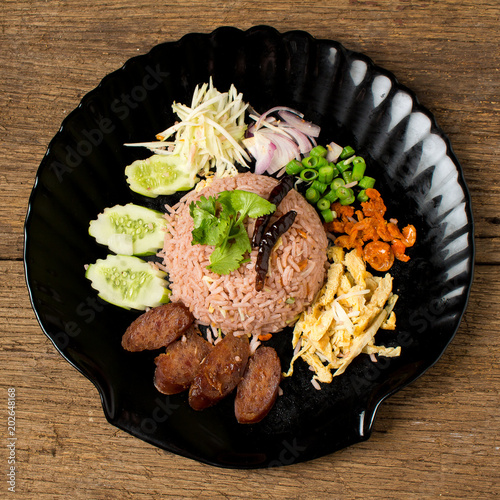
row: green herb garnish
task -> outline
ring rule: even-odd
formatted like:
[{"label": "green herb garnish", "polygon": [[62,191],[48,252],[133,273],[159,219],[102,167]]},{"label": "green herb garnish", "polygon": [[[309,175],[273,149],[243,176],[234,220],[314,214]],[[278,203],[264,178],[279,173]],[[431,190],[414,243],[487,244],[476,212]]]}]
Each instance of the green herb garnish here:
[{"label": "green herb garnish", "polygon": [[217,197],[201,197],[199,201],[191,203],[189,209],[194,222],[194,228],[192,232],[192,244],[214,245],[214,249],[210,257],[210,264],[207,268],[220,275],[225,275],[239,268],[242,264],[250,259],[244,255],[251,250],[250,238],[243,223],[247,216],[255,218],[272,213],[276,210],[276,206],[255,193],[239,190],[220,192]]}]

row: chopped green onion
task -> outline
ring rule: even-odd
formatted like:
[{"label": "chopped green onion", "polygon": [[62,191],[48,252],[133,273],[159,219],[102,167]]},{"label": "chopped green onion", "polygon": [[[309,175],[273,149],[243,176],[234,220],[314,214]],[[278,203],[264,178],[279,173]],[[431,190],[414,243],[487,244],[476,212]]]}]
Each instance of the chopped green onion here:
[{"label": "chopped green onion", "polygon": [[346,164],[346,160],[342,160],[336,164],[336,167],[339,171],[341,173],[345,170],[349,168],[349,166],[350,162]]},{"label": "chopped green onion", "polygon": [[299,161],[295,159],[292,159],[286,166],[286,173],[290,175],[298,175],[305,168],[303,164]]},{"label": "chopped green onion", "polygon": [[335,191],[336,190],[330,190],[328,193],[323,195],[323,197],[332,203],[338,200],[338,197]]},{"label": "chopped green onion", "polygon": [[295,303],[295,299],[294,297],[290,297],[288,298],[284,301],[288,304],[293,304]]},{"label": "chopped green onion", "polygon": [[305,168],[309,168],[318,169],[323,166],[327,165],[328,163],[326,159],[320,156],[308,156],[303,159],[302,162]]},{"label": "chopped green onion", "polygon": [[352,204],[355,200],[355,197],[353,193],[352,195],[346,198],[340,200],[340,204],[343,205],[348,205]]},{"label": "chopped green onion", "polygon": [[307,200],[311,203],[315,203],[318,202],[321,196],[319,192],[314,188],[313,187],[309,187],[306,191],[305,196]]},{"label": "chopped green onion", "polygon": [[363,157],[359,156],[356,156],[352,161],[353,165],[355,164],[362,163],[366,165],[366,163]]},{"label": "chopped green onion", "polygon": [[331,189],[334,191],[338,189],[340,187],[345,185],[346,184],[344,180],[343,179],[339,177],[339,178],[334,179],[331,184]]},{"label": "chopped green onion", "polygon": [[355,151],[354,150],[351,146],[348,146],[344,147],[340,155],[340,159],[343,160],[344,160],[354,155]]},{"label": "chopped green onion", "polygon": [[347,158],[349,159],[343,160],[345,165],[351,165],[353,161],[356,157],[352,156],[351,157]]},{"label": "chopped green onion", "polygon": [[375,184],[375,179],[371,177],[367,176],[363,176],[361,180],[359,181],[358,186],[363,189],[373,188]]},{"label": "chopped green onion", "polygon": [[350,170],[346,170],[342,172],[342,176],[346,184],[348,184],[352,182],[353,180],[353,172]]},{"label": "chopped green onion", "polygon": [[320,198],[316,205],[319,211],[321,211],[329,209],[331,204],[330,201],[325,198]]},{"label": "chopped green onion", "polygon": [[342,202],[342,200],[352,197],[354,197],[354,194],[352,189],[341,186],[336,190],[336,194]]},{"label": "chopped green onion", "polygon": [[369,199],[366,193],[366,190],[364,189],[360,191],[357,196],[357,200],[361,202],[365,202]]},{"label": "chopped green onion", "polygon": [[334,218],[334,213],[332,210],[328,209],[324,210],[323,210],[320,212],[322,217],[323,217],[324,222],[327,223],[332,222]]},{"label": "chopped green onion", "polygon": [[318,169],[320,168],[328,165],[328,161],[323,157],[318,157],[318,162],[315,168]]},{"label": "chopped green onion", "polygon": [[308,182],[312,181],[318,177],[318,172],[315,170],[310,168],[306,168],[300,172],[300,178],[305,181]]},{"label": "chopped green onion", "polygon": [[363,178],[366,168],[366,164],[363,160],[363,162],[356,162],[358,163],[353,162],[352,175],[352,180],[355,181],[359,181]]},{"label": "chopped green onion", "polygon": [[327,149],[324,147],[320,145],[318,145],[311,149],[311,150],[309,154],[312,156],[314,156],[325,157],[327,153]]},{"label": "chopped green onion", "polygon": [[334,178],[340,175],[340,173],[338,169],[337,169],[335,164],[331,162],[327,164],[332,167],[334,175]]},{"label": "chopped green onion", "polygon": [[319,175],[318,180],[323,183],[328,184],[332,182],[334,177],[334,169],[332,166],[328,165],[322,167],[318,169]]},{"label": "chopped green onion", "polygon": [[328,185],[319,181],[320,180],[314,180],[311,185],[311,186],[322,194],[325,192],[328,187]]},{"label": "chopped green onion", "polygon": [[318,163],[318,157],[316,156],[308,156],[302,159],[302,164],[303,164],[305,168],[313,169],[316,168],[316,167]]}]

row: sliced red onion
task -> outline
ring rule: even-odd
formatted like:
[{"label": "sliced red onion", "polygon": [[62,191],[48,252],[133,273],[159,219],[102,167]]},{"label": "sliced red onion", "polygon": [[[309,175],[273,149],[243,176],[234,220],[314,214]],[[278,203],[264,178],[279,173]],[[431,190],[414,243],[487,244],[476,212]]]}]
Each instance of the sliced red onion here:
[{"label": "sliced red onion", "polygon": [[286,172],[286,165],[284,166],[278,171],[276,176],[278,177],[276,178],[281,178]]},{"label": "sliced red onion", "polygon": [[276,149],[273,155],[272,160],[268,168],[267,172],[271,174],[274,173],[284,166],[290,161],[295,158],[300,158],[300,153],[299,148],[296,142],[278,132],[273,132],[272,130],[264,129],[259,131],[259,133],[264,135],[268,139],[269,139]]},{"label": "sliced red onion", "polygon": [[255,171],[256,174],[262,174],[265,172],[270,172],[273,161],[275,158],[275,152],[277,148],[276,145],[270,142],[268,148],[268,153],[256,160]]},{"label": "sliced red onion", "polygon": [[295,128],[290,126],[284,126],[280,128],[283,130],[293,138],[297,144],[299,148],[300,154],[305,154],[309,153],[313,146],[310,138],[305,134],[299,131]]},{"label": "sliced red onion", "polygon": [[[303,114],[291,108],[283,106],[278,106],[269,109],[260,116],[251,118],[256,119],[255,123],[247,128],[246,138],[242,142],[256,160],[255,173],[260,174],[265,172],[272,174],[282,169],[293,159],[300,159],[301,154],[307,154],[317,144],[314,138],[319,135],[320,127],[309,122],[303,121]],[[278,121],[275,117],[269,115],[277,111],[282,121]]]},{"label": "sliced red onion", "polygon": [[268,170],[273,159],[276,148],[277,149],[275,144],[261,133],[258,133],[252,137],[243,140],[242,142],[251,154],[256,159],[255,170],[255,174],[262,174]]},{"label": "sliced red onion", "polygon": [[265,120],[268,115],[274,112],[281,111],[288,112],[301,118],[303,118],[303,114],[289,107],[281,106],[278,106],[271,108],[265,112],[261,115],[259,117],[255,125],[255,129],[258,130],[260,127],[263,120]]},{"label": "sliced red onion", "polygon": [[253,125],[248,126],[246,131],[245,134],[245,138],[250,138],[254,136],[255,124],[251,124]]},{"label": "sliced red onion", "polygon": [[342,147],[337,144],[333,142],[331,142],[327,147],[328,152],[327,153],[326,157],[327,161],[331,162],[336,163],[343,149]]},{"label": "sliced red onion", "polygon": [[281,144],[284,149],[293,149],[298,151],[298,144],[293,140],[289,137],[277,131],[273,131],[272,129],[263,129],[259,130],[259,134],[263,134],[262,135],[276,144]]},{"label": "sliced red onion", "polygon": [[300,117],[293,113],[289,112],[289,110],[283,110],[278,113],[281,118],[288,124],[292,126],[301,132],[309,136],[314,137],[318,137],[320,132],[320,127],[317,125],[307,121],[303,120],[303,117]]}]

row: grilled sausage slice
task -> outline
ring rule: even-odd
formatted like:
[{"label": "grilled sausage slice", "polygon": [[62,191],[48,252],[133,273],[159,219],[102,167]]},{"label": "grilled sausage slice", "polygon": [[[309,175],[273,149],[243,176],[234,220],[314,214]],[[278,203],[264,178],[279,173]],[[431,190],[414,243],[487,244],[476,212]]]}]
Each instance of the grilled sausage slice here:
[{"label": "grilled sausage slice", "polygon": [[192,408],[196,410],[201,410],[213,405],[225,397],[233,391],[240,381],[245,370],[250,352],[248,339],[246,336],[238,337],[228,334],[217,344],[205,358],[201,364],[192,384],[189,393],[189,403]]},{"label": "grilled sausage slice", "polygon": [[175,341],[168,346],[165,353],[161,354],[155,358],[156,369],[154,379],[155,386],[159,392],[169,395],[179,393],[189,388],[202,361],[208,354],[211,350],[214,347],[202,337],[196,327],[191,326],[182,338]]},{"label": "grilled sausage slice", "polygon": [[122,344],[123,348],[129,351],[136,352],[144,350],[153,350],[166,346],[184,334],[195,319],[186,306],[181,303],[169,303],[151,309],[137,318],[127,329],[122,339]]},{"label": "grilled sausage slice", "polygon": [[258,348],[250,359],[245,373],[241,382],[239,383],[235,400],[235,415],[238,422],[244,424],[252,424],[261,421],[268,413],[274,404],[278,394],[279,386],[281,379],[281,366],[279,358],[276,352],[272,347],[265,346]]}]

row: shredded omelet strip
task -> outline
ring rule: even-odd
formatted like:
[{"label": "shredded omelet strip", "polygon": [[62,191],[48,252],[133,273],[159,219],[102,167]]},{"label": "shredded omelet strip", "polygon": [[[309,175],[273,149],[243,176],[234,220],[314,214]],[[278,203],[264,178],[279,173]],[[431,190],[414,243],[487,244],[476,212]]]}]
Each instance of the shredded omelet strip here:
[{"label": "shredded omelet strip", "polygon": [[310,307],[302,313],[294,328],[292,343],[295,350],[288,372],[282,374],[286,377],[292,376],[294,362],[300,357],[315,371],[312,380],[330,384],[334,377],[342,374],[355,357],[362,353],[391,357],[400,356],[401,348],[378,346],[374,344],[374,336],[380,328],[395,329],[396,317],[393,309],[398,297],[392,293],[392,277],[387,273],[383,278],[374,276],[366,270],[366,266],[356,249],[346,254],[342,248],[333,245],[327,253],[331,264],[328,271],[327,281]]}]

